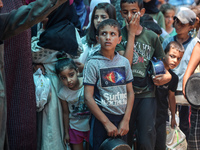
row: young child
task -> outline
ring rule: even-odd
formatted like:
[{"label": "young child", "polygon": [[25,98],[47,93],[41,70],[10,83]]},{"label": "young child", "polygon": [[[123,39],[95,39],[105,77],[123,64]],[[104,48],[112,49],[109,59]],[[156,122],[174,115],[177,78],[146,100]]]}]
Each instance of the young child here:
[{"label": "young child", "polygon": [[115,50],[116,45],[120,43],[121,39],[121,31],[119,23],[115,20],[111,19],[107,19],[100,23],[97,30],[97,41],[101,44],[101,48],[92,56],[88,62],[85,67],[84,75],[85,95],[85,101],[90,110],[92,114],[91,122],[90,141],[90,148],[93,150],[98,150],[103,141],[109,137],[123,136],[127,134],[129,130],[129,122],[134,100],[134,93],[132,87],[132,82],[133,78],[128,60],[124,57],[118,54]]},{"label": "young child", "polygon": [[171,36],[175,36],[176,35],[176,31],[174,27],[173,26],[174,18],[173,20],[176,10],[176,8],[170,4],[166,3],[166,4],[161,5],[160,10],[163,14],[165,19],[165,29],[167,33]]},{"label": "young child", "polygon": [[177,13],[174,18],[174,26],[176,30],[177,34],[177,35],[172,37],[166,38],[162,44],[163,48],[164,49],[165,49],[167,44],[172,41],[176,41],[182,44],[185,50],[184,54],[180,63],[177,67],[172,70],[179,78],[179,80],[177,88],[175,95],[176,95],[176,102],[182,106],[178,106],[179,112],[180,122],[179,126],[180,128],[186,136],[187,141],[188,140],[189,134],[189,106],[185,106],[185,105],[187,102],[187,101],[184,97],[182,91],[182,83],[183,77],[187,67],[192,51],[194,47],[197,42],[197,40],[195,37],[194,39],[190,36],[189,32],[194,28],[194,26],[196,19],[196,15],[192,10],[188,8],[182,7]]},{"label": "young child", "polygon": [[64,86],[60,89],[58,95],[61,100],[61,103],[63,111],[63,119],[65,135],[64,136],[64,142],[71,143],[74,150],[83,150],[83,140],[85,140],[89,143],[89,122],[90,114],[88,109],[84,102],[84,89],[83,82],[82,78],[78,77],[78,69],[73,60],[69,58],[60,58],[57,63],[56,66],[56,72],[62,82]]},{"label": "young child", "polygon": [[[175,93],[178,83],[178,76],[170,69],[174,69],[180,62],[184,52],[184,48],[183,47],[180,43],[173,41],[169,43],[165,49],[165,57],[163,61],[165,68],[165,69],[169,71],[172,77],[172,79],[167,83],[161,86],[157,86],[156,91],[157,108],[156,123],[155,128],[156,126],[156,139],[155,150],[165,150],[166,148],[166,122],[168,115],[168,104],[170,107],[172,117],[171,118],[171,126],[173,129],[176,124],[175,117],[176,104],[175,97]],[[169,105],[168,103],[169,100]]]},{"label": "young child", "polygon": [[[143,27],[139,24],[140,18],[145,13],[145,9],[143,7],[143,0],[121,0],[121,14],[123,18],[125,18],[126,23],[126,27],[122,28],[122,39],[121,43],[117,45],[116,49],[120,54],[125,56],[130,62],[133,75],[134,79],[133,83],[133,88],[135,92],[135,99],[132,113],[130,121],[130,130],[128,134],[128,144],[132,147],[134,128],[135,124],[138,135],[137,138],[137,148],[139,149],[143,148],[144,149],[153,150],[155,146],[155,140],[156,136],[155,132],[156,110],[156,102],[154,89],[155,87],[150,76],[147,73],[150,65],[150,61],[152,57],[156,57],[158,59],[164,58],[164,52],[162,46],[158,37],[154,32]],[[160,84],[161,81],[163,85],[163,79],[167,79],[162,76],[156,84]]]}]

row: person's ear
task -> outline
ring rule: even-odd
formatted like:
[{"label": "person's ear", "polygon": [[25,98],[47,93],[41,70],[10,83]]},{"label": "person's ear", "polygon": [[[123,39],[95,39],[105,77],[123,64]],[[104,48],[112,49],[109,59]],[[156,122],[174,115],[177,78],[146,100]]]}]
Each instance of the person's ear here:
[{"label": "person's ear", "polygon": [[119,44],[121,42],[122,38],[122,36],[119,36],[119,40],[117,44]]},{"label": "person's ear", "polygon": [[142,17],[145,13],[145,8],[142,8],[140,11],[141,15],[139,16]]},{"label": "person's ear", "polygon": [[96,37],[97,42],[99,42],[99,36],[97,34]]}]

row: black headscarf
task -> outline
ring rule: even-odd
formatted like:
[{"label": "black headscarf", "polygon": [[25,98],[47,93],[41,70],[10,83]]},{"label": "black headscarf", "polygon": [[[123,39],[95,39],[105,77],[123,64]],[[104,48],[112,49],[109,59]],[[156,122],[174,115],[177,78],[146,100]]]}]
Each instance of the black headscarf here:
[{"label": "black headscarf", "polygon": [[147,3],[143,2],[144,6],[145,10],[146,9],[145,13],[150,14],[155,14],[159,12],[159,11],[156,5],[156,0],[151,0],[151,1]]},{"label": "black headscarf", "polygon": [[67,1],[59,7],[52,13],[48,16],[49,19],[47,23],[45,31],[40,35],[40,39],[39,40],[38,45],[42,47],[51,49],[63,52],[63,51],[71,55],[77,56],[78,43],[77,42],[76,37],[75,26],[80,27],[80,23],[78,19],[78,17],[73,6],[74,5],[69,5],[69,2]]}]

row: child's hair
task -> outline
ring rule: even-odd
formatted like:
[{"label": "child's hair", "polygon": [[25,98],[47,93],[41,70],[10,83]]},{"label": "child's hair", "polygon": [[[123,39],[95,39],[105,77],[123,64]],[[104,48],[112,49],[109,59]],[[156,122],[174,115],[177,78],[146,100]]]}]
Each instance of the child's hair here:
[{"label": "child's hair", "polygon": [[168,44],[165,49],[164,51],[166,55],[170,50],[170,48],[178,50],[181,52],[184,52],[184,48],[182,44],[176,41],[172,41],[169,43]]},{"label": "child's hair", "polygon": [[143,7],[143,0],[120,0],[120,8],[122,8],[122,3],[138,3],[138,7],[140,8],[140,11]]},{"label": "child's hair", "polygon": [[115,19],[116,21],[116,12],[115,8],[112,4],[108,3],[98,3],[100,4],[96,5],[94,9],[92,14],[90,26],[86,35],[86,41],[88,44],[90,48],[92,44],[97,44],[96,37],[96,30],[94,25],[94,21],[95,13],[97,9],[103,9],[108,15],[110,20],[111,19]]},{"label": "child's hair", "polygon": [[56,74],[59,75],[62,71],[66,69],[66,68],[71,69],[77,70],[78,68],[73,60],[73,59],[65,57],[67,56],[65,55],[64,55],[60,53],[60,54],[57,55],[58,60],[55,66]]},{"label": "child's hair", "polygon": [[168,10],[173,10],[176,14],[176,7],[168,3],[161,5],[160,10],[163,14],[164,16],[165,14]]},{"label": "child's hair", "polygon": [[196,15],[200,20],[200,6],[199,5],[197,6],[192,6],[191,9]]},{"label": "child's hair", "polygon": [[119,35],[120,37],[121,35],[121,30],[120,25],[116,20],[112,19],[108,19],[103,21],[98,25],[97,32],[98,37],[99,35],[99,31],[107,25],[111,26],[112,27],[117,27]]}]

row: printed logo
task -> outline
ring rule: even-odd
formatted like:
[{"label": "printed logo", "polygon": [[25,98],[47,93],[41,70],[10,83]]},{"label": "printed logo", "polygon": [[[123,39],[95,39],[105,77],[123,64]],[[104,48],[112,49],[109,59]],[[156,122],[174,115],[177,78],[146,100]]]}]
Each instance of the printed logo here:
[{"label": "printed logo", "polygon": [[126,80],[125,73],[125,67],[115,67],[117,68],[112,68],[100,69],[100,73],[101,79],[102,87],[106,87],[120,85],[124,85]]}]

